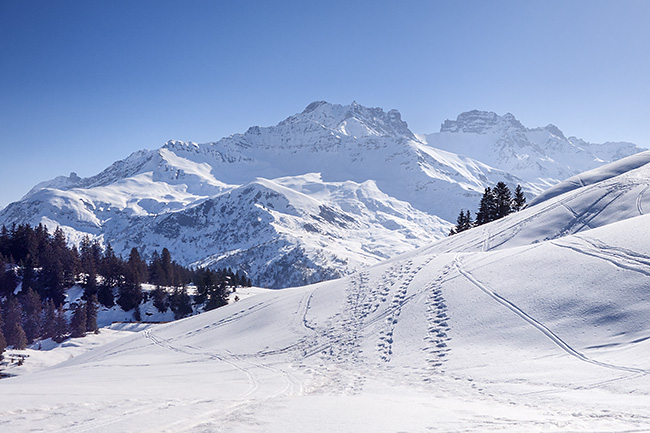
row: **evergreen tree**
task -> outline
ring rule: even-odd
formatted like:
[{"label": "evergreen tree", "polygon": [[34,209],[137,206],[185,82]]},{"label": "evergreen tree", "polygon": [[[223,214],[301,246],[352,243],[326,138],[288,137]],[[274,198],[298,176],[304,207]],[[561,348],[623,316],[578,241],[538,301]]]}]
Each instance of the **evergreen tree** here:
[{"label": "evergreen tree", "polygon": [[114,287],[105,282],[98,286],[97,281],[97,274],[94,265],[93,265],[88,268],[88,272],[84,276],[82,285],[84,288],[84,292],[83,296],[85,300],[86,299],[97,294],[101,287],[106,287],[110,288]]},{"label": "evergreen tree", "polygon": [[104,284],[110,287],[115,287],[122,283],[124,273],[121,265],[122,265],[121,261],[117,258],[110,243],[108,243],[100,264],[100,273],[104,279]]},{"label": "evergreen tree", "polygon": [[456,234],[467,230],[473,227],[473,223],[470,212],[469,210],[465,211],[461,209],[458,218],[457,216],[457,221],[456,226],[452,228],[449,234],[450,235]]},{"label": "evergreen tree", "polygon": [[66,339],[69,332],[68,325],[64,312],[62,307],[55,310],[54,322],[54,326],[52,332],[52,338],[54,342],[60,343]]},{"label": "evergreen tree", "polygon": [[20,280],[25,287],[30,287],[34,285],[39,286],[44,286],[43,282],[40,284],[36,280],[36,275],[34,270],[34,266],[31,258],[27,258],[19,261],[18,265],[19,265]]},{"label": "evergreen tree", "polygon": [[196,271],[195,284],[197,288],[197,295],[195,299],[197,304],[201,304],[206,303],[205,308],[206,311],[226,305],[228,293],[227,288],[228,283],[234,279],[234,274],[228,270],[213,271],[207,268],[204,268]]},{"label": "evergreen tree", "polygon": [[127,264],[128,269],[126,274],[131,275],[133,279],[141,283],[146,282],[148,275],[148,268],[146,263],[141,257],[137,249],[138,248],[133,247],[130,252],[129,257]]},{"label": "evergreen tree", "polygon": [[41,328],[41,337],[45,339],[48,338],[52,338],[55,334],[55,329],[57,325],[56,320],[56,308],[53,301],[49,298],[44,304],[42,321]]},{"label": "evergreen tree", "polygon": [[12,294],[17,286],[18,283],[18,279],[13,269],[13,266],[0,254],[0,298],[8,296]]},{"label": "evergreen tree", "polygon": [[[23,224],[16,226],[12,226],[12,230],[10,235],[11,239],[10,248],[10,255],[14,257],[15,261],[20,262],[28,262],[33,267],[38,264],[34,262],[37,255],[38,244],[34,230],[27,224]],[[40,230],[40,235],[41,237],[47,232],[44,230]]]},{"label": "evergreen tree", "polygon": [[142,322],[140,307],[138,304],[134,309],[133,316],[134,317],[134,321],[138,322]]},{"label": "evergreen tree", "polygon": [[26,348],[27,342],[27,338],[21,324],[22,320],[22,310],[20,304],[15,296],[9,296],[5,302],[4,313],[4,322],[5,320],[3,331],[7,345],[13,346],[14,349],[21,350]]},{"label": "evergreen tree", "polygon": [[86,313],[86,307],[82,302],[76,305],[74,310],[70,324],[70,334],[72,338],[77,338],[84,337],[86,333],[87,320]]},{"label": "evergreen tree", "polygon": [[98,310],[97,301],[97,297],[93,295],[88,298],[85,303],[86,309],[86,331],[90,332],[97,333],[99,329],[97,323]]},{"label": "evergreen tree", "polygon": [[170,253],[167,248],[163,248],[161,256],[162,268],[163,274],[164,276],[162,284],[166,286],[170,286],[174,284],[174,277],[173,266]]},{"label": "evergreen tree", "polygon": [[[103,284],[101,284],[97,293],[97,299],[100,304],[108,308],[112,308],[115,304],[115,296],[114,298],[113,288],[107,285]],[[87,295],[86,298],[90,298]],[[93,296],[95,295],[90,295]]]},{"label": "evergreen tree", "polygon": [[184,317],[192,313],[191,299],[190,298],[185,287],[177,288],[170,297],[170,307],[174,313],[175,319],[179,319]]},{"label": "evergreen tree", "polygon": [[4,324],[1,311],[0,312],[0,360],[4,359],[3,358],[3,353],[7,345],[6,340],[2,331]]},{"label": "evergreen tree", "polygon": [[60,227],[57,227],[54,232],[51,241],[51,247],[57,257],[58,256],[62,268],[63,276],[63,286],[66,288],[72,287],[76,282],[75,277],[79,270],[79,260],[78,253],[75,247],[68,248],[64,232]]},{"label": "evergreen tree", "polygon": [[157,308],[159,312],[163,313],[167,311],[169,307],[167,292],[159,286],[152,291],[153,305]]},{"label": "evergreen tree", "polygon": [[485,224],[494,220],[496,215],[496,201],[493,193],[490,187],[486,187],[480,202],[479,209],[476,215],[476,224],[479,225]]},{"label": "evergreen tree", "polygon": [[140,284],[129,283],[125,283],[118,289],[119,295],[117,300],[117,304],[125,311],[128,311],[135,308],[139,305],[142,300],[143,296],[141,286]]},{"label": "evergreen tree", "polygon": [[523,209],[526,203],[526,198],[523,191],[522,187],[518,184],[515,190],[515,191],[512,203],[512,208],[514,212],[519,211]]},{"label": "evergreen tree", "polygon": [[149,270],[149,283],[159,286],[165,286],[165,281],[164,272],[162,264],[162,260],[158,252],[154,251],[148,268]]},{"label": "evergreen tree", "polygon": [[10,250],[11,246],[11,241],[9,231],[4,224],[0,229],[0,255],[7,257],[11,254]]},{"label": "evergreen tree", "polygon": [[[58,237],[50,242],[43,241],[39,246],[39,261],[41,265],[41,269],[38,276],[36,289],[42,299],[53,299],[56,305],[61,305],[65,299],[65,290],[74,283],[74,278],[70,277],[66,280],[63,263],[62,261],[65,257],[68,250],[65,244],[65,240],[61,241]],[[57,231],[57,236],[62,236],[62,232]],[[62,245],[53,244],[55,241],[64,244]],[[25,287],[24,281],[22,286]]]},{"label": "evergreen tree", "polygon": [[133,248],[129,257],[129,261],[127,263],[125,275],[125,282],[119,289],[119,295],[117,303],[125,312],[138,307],[143,298],[141,284],[143,276],[141,273],[142,268],[140,256],[135,248]]},{"label": "evergreen tree", "polygon": [[502,218],[506,216],[512,212],[511,206],[512,202],[512,196],[510,190],[504,182],[498,182],[492,191],[494,196],[495,202],[495,212],[494,219],[498,219]]},{"label": "evergreen tree", "polygon": [[27,343],[30,344],[40,337],[42,328],[41,325],[41,321],[42,305],[41,300],[37,293],[30,288],[22,291],[21,295],[21,299],[23,314],[22,325],[27,339]]}]

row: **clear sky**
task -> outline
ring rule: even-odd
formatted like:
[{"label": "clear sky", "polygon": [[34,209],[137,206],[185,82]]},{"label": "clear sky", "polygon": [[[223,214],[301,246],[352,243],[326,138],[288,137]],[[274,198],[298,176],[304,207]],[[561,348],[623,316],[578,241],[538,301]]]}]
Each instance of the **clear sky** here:
[{"label": "clear sky", "polygon": [[650,148],[650,0],[442,1],[373,1],[125,0],[0,0],[0,208],[24,195],[35,183],[75,171],[82,177],[92,175],[134,151],[159,147],[169,139],[211,141],[245,130],[251,125],[270,126],[300,111],[314,100],[398,109],[415,133],[436,132],[444,120],[471,109],[511,112],[529,128],[553,123],[565,132],[593,142],[630,141]]}]

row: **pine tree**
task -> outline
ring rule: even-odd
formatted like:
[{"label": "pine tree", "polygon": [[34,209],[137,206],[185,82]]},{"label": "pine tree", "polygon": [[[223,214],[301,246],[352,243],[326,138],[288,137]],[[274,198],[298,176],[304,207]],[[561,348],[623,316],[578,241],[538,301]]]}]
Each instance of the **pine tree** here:
[{"label": "pine tree", "polygon": [[526,198],[523,191],[522,187],[518,184],[515,190],[515,191],[512,203],[512,207],[513,211],[519,211],[523,209],[526,203]]},{"label": "pine tree", "polygon": [[3,331],[7,345],[13,346],[14,349],[21,350],[26,348],[27,344],[27,338],[21,324],[22,320],[22,311],[19,301],[13,296],[9,296],[5,302],[4,313],[4,322],[5,320]]},{"label": "pine tree", "polygon": [[22,326],[27,338],[27,343],[30,344],[40,337],[41,333],[41,319],[42,307],[41,300],[37,293],[30,288],[22,291],[21,295],[21,299],[23,314]]},{"label": "pine tree", "polygon": [[152,292],[153,303],[154,307],[158,309],[159,312],[163,313],[167,311],[169,307],[167,292],[160,287],[156,287]]},{"label": "pine tree", "polygon": [[11,239],[10,241],[9,231],[4,224],[0,229],[0,254],[5,256],[5,257],[10,255]]},{"label": "pine tree", "polygon": [[55,310],[54,325],[52,333],[52,337],[53,341],[59,343],[65,340],[69,332],[68,322],[67,322],[62,306]]},{"label": "pine tree", "polygon": [[[65,299],[66,281],[62,259],[64,256],[63,250],[57,251],[48,243],[39,248],[40,252],[39,259],[42,267],[38,277],[37,289],[41,298],[45,299],[52,298],[56,305],[61,305]],[[64,244],[62,248],[67,249]],[[22,286],[26,287],[24,281]]]},{"label": "pine tree", "polygon": [[170,307],[174,313],[175,319],[179,319],[184,317],[192,313],[191,299],[189,296],[185,287],[181,287],[183,288],[176,289],[170,297]]},{"label": "pine tree", "polygon": [[86,313],[86,307],[82,302],[76,305],[74,310],[70,325],[70,331],[71,337],[76,338],[84,337],[86,333],[87,320]]},{"label": "pine tree", "polygon": [[97,293],[97,275],[102,258],[101,247],[97,241],[92,241],[88,236],[84,236],[80,245],[80,264],[81,272],[85,275],[84,288],[84,297],[88,297]]},{"label": "pine tree", "polygon": [[1,311],[0,312],[0,360],[4,359],[3,358],[3,353],[7,345],[6,340],[2,331],[4,324]]},{"label": "pine tree", "polygon": [[[113,291],[113,288],[107,285],[101,284],[97,293],[97,299],[99,303],[108,308],[114,307],[115,303],[115,299]],[[87,295],[86,298],[90,298]],[[90,295],[93,296],[95,295]]]},{"label": "pine tree", "polygon": [[485,190],[480,202],[479,209],[476,215],[476,224],[479,225],[485,224],[494,220],[496,216],[496,200],[491,188],[487,187]]},{"label": "pine tree", "polygon": [[225,282],[220,282],[209,294],[208,301],[205,307],[205,311],[207,311],[221,307],[227,305],[228,292]]},{"label": "pine tree", "polygon": [[104,284],[110,287],[115,287],[122,283],[124,273],[121,265],[121,261],[117,258],[110,243],[108,243],[100,264],[100,273],[104,278]]},{"label": "pine tree", "polygon": [[471,218],[470,210],[465,211],[461,209],[461,210],[457,218],[457,222],[455,227],[451,229],[449,236],[458,233],[468,230],[473,227],[473,222]]},{"label": "pine tree", "polygon": [[86,309],[86,331],[96,333],[98,333],[99,327],[98,329],[97,318],[98,314],[97,297],[93,295],[88,298],[85,303]]},{"label": "pine tree", "polygon": [[512,196],[510,190],[504,182],[498,182],[492,191],[495,199],[495,212],[494,219],[498,219],[502,218],[506,216],[512,212],[511,206],[512,200]]},{"label": "pine tree", "polygon": [[170,253],[167,248],[163,248],[161,256],[162,267],[164,278],[162,284],[166,286],[170,286],[174,284],[174,277],[173,266]]},{"label": "pine tree", "polygon": [[165,286],[165,280],[164,271],[161,258],[158,252],[154,250],[149,266],[149,282],[158,286]]},{"label": "pine tree", "polygon": [[75,276],[79,269],[79,260],[78,253],[75,247],[68,248],[66,238],[63,230],[59,227],[57,227],[54,232],[51,241],[51,247],[54,252],[59,258],[63,273],[63,286],[66,288],[71,287],[76,283]]},{"label": "pine tree", "polygon": [[0,298],[2,298],[11,295],[14,291],[18,284],[18,278],[14,270],[14,267],[9,259],[2,259],[0,262]]},{"label": "pine tree", "polygon": [[141,284],[143,276],[141,273],[142,270],[140,257],[135,248],[133,248],[126,266],[125,277],[125,281],[119,289],[119,295],[117,303],[125,312],[138,307],[143,298]]},{"label": "pine tree", "polygon": [[41,326],[41,337],[45,339],[47,338],[51,338],[55,335],[56,321],[56,309],[54,303],[50,298],[44,304],[42,321]]}]

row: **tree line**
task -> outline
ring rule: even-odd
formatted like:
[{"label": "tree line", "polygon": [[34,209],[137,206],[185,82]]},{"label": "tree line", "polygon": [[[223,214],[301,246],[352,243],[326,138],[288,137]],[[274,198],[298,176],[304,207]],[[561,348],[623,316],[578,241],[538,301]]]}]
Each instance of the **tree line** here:
[{"label": "tree line", "polygon": [[[228,293],[235,287],[251,285],[251,280],[244,274],[227,269],[193,269],[184,267],[173,261],[170,252],[164,247],[161,252],[154,252],[149,261],[144,260],[136,248],[132,248],[126,260],[115,253],[110,243],[105,246],[87,236],[83,238],[79,246],[69,246],[63,231],[59,227],[51,234],[42,223],[35,227],[22,224],[0,228],[0,357],[7,346],[22,349],[37,340],[51,338],[59,342],[69,337],[82,337],[88,332],[97,332],[97,317],[99,308],[118,305],[125,311],[133,310],[135,321],[141,320],[139,305],[151,297],[154,305],[160,312],[173,311],[176,319],[190,315],[196,309],[208,310],[226,305]],[[84,288],[81,301],[68,304],[67,315],[64,309],[67,290],[76,284]],[[143,282],[155,285],[155,289],[149,292],[141,290]],[[193,283],[196,287],[196,295],[190,296],[186,287]]]},{"label": "tree line", "polygon": [[503,182],[498,182],[493,188],[487,187],[480,201],[475,221],[472,217],[469,210],[461,209],[457,219],[456,225],[452,228],[449,234],[450,236],[490,222],[504,217],[511,213],[516,212],[524,208],[526,201],[521,185],[518,184],[513,195],[507,185]]}]

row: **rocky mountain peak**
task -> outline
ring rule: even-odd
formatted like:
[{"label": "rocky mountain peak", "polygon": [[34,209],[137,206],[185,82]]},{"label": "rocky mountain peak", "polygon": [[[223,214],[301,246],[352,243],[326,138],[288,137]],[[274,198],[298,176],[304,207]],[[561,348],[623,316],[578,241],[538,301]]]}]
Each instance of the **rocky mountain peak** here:
[{"label": "rocky mountain peak", "polygon": [[290,117],[283,121],[277,126],[306,124],[317,125],[321,129],[334,132],[338,135],[345,135],[358,137],[363,136],[386,136],[400,138],[415,139],[414,134],[410,131],[406,122],[401,119],[401,114],[395,109],[386,112],[381,108],[371,108],[361,105],[354,101],[349,105],[332,104],[325,101],[316,101],[311,103],[300,113]]},{"label": "rocky mountain peak", "polygon": [[513,128],[517,130],[525,131],[527,129],[510,113],[500,116],[494,112],[473,110],[458,115],[456,120],[446,120],[441,126],[440,132],[457,132],[482,134],[499,131],[505,129]]}]

